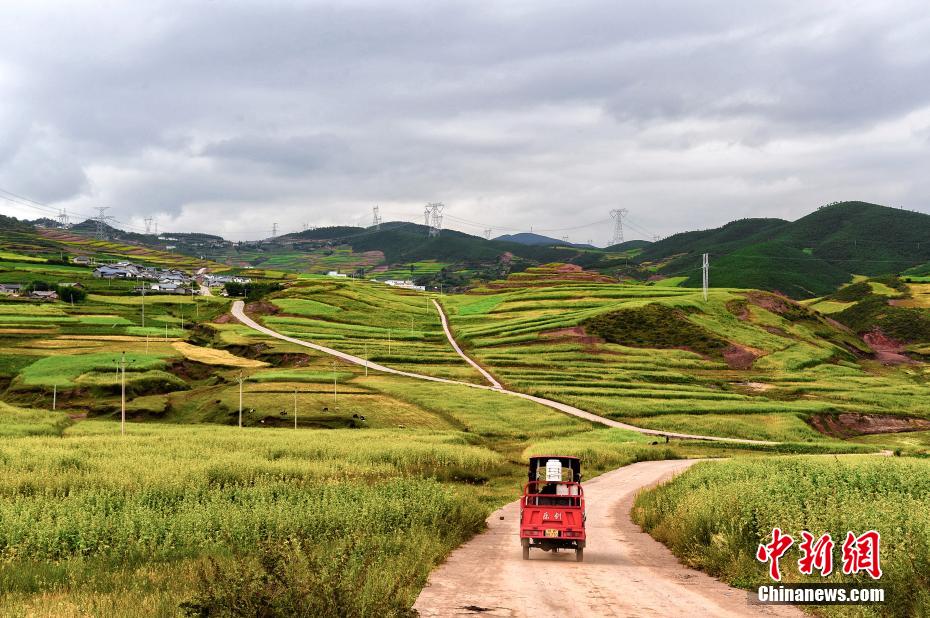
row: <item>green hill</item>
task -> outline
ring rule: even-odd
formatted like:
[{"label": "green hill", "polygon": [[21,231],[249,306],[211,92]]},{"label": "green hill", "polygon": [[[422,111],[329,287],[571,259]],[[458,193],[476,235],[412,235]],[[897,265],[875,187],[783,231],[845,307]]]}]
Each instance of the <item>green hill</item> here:
[{"label": "green hill", "polygon": [[930,261],[930,215],[862,202],[844,202],[825,206],[793,223],[777,219],[746,219],[733,222],[716,229],[682,233],[652,244],[637,257],[641,264],[668,276],[687,275],[686,286],[699,286],[701,253],[711,253],[712,285],[778,290],[795,298],[806,298],[830,293],[856,273],[871,276],[898,273]]}]

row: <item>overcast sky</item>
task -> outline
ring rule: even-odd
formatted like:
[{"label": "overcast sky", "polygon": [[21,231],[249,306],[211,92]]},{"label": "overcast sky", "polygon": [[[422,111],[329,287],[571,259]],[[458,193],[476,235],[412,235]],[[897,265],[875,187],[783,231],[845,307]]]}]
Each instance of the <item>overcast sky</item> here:
[{"label": "overcast sky", "polygon": [[[0,11],[0,189],[78,214],[106,205],[124,227],[142,228],[144,216],[157,217],[160,230],[203,231],[238,239],[267,237],[275,221],[284,233],[308,225],[370,224],[372,205],[379,204],[384,220],[421,220],[424,202],[442,201],[447,206],[445,225],[473,233],[529,230],[603,244],[610,239],[609,210],[629,209],[628,239],[719,225],[735,218],[762,216],[796,218],[829,201],[859,199],[930,212],[930,15],[925,2],[781,2],[545,1],[439,2],[149,1],[3,0]],[[0,200],[0,212],[30,219],[44,214]]]}]

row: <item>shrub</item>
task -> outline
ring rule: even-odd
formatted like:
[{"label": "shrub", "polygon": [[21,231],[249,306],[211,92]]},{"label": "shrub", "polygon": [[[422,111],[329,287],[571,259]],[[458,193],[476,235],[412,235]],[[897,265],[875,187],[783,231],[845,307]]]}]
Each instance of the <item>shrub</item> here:
[{"label": "shrub", "polygon": [[588,332],[597,335],[610,342],[635,347],[664,348],[686,348],[705,355],[719,357],[729,344],[689,320],[683,311],[654,303],[638,308],[622,309],[590,318],[582,322]]}]

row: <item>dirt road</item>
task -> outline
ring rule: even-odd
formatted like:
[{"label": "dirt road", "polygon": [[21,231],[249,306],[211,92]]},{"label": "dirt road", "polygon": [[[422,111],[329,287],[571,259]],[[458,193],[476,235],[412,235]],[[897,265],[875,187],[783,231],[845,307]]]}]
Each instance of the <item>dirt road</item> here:
[{"label": "dirt road", "polygon": [[746,591],[734,589],[705,574],[682,566],[668,549],[643,532],[630,520],[629,513],[636,491],[686,469],[693,461],[640,462],[608,473],[585,483],[588,540],[583,564],[575,562],[574,552],[550,553],[531,549],[530,561],[523,561],[517,531],[520,510],[517,501],[504,507],[488,518],[489,529],[453,552],[445,563],[433,572],[413,607],[424,617],[474,616],[543,617],[591,616],[720,617],[755,616],[804,616],[794,608],[748,605]]},{"label": "dirt road", "polygon": [[[600,416],[573,406],[540,397],[496,387],[464,382],[398,370],[368,361],[365,359],[330,348],[281,334],[256,322],[244,313],[244,301],[235,301],[231,309],[231,314],[242,324],[266,335],[333,356],[349,363],[367,367],[371,370],[417,379],[451,384],[492,391],[506,395],[526,399],[560,411],[604,426],[623,429],[649,435],[682,439],[715,441],[762,445],[774,445],[778,442],[677,433],[641,428]],[[450,343],[454,343],[454,338],[446,325],[446,333]],[[464,358],[464,355],[455,343],[454,346]],[[446,319],[440,307],[437,305],[441,316]]]},{"label": "dirt road", "polygon": [[458,355],[485,377],[494,388],[499,389],[503,388],[501,384],[485,369],[473,359],[466,354],[464,352],[458,344],[453,335],[449,326],[447,318],[441,305],[434,299],[432,301],[440,318],[443,329],[448,341]]}]

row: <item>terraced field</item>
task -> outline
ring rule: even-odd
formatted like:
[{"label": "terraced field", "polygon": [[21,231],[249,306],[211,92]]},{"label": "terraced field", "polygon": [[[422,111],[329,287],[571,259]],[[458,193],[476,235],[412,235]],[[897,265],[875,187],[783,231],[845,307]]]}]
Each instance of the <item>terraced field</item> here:
[{"label": "terraced field", "polygon": [[[323,345],[405,371],[417,371],[440,377],[483,383],[483,378],[460,358],[449,345],[442,330],[441,323],[428,295],[371,282],[318,277],[303,279],[270,299],[274,313],[259,318],[266,326],[284,334]],[[233,332],[247,340],[261,339],[261,335],[238,328]]]},{"label": "terraced field", "polygon": [[[814,414],[834,415],[844,412],[928,416],[920,401],[927,392],[923,367],[888,368],[870,360],[868,347],[841,327],[795,305],[781,303],[766,295],[737,290],[712,290],[707,304],[695,290],[635,285],[563,284],[543,288],[524,288],[502,293],[463,295],[443,298],[458,338],[484,366],[511,388],[538,394],[643,427],[750,438],[798,441],[820,440],[822,436],[804,421]],[[673,321],[635,332],[621,325],[619,342],[612,343],[590,331],[594,317],[617,312],[627,322],[656,304],[673,310]],[[719,342],[719,348],[694,352],[684,341],[649,345],[648,338],[682,323],[698,328],[704,340]]]}]

